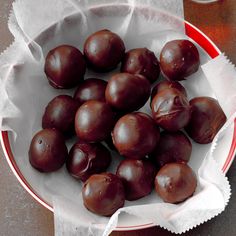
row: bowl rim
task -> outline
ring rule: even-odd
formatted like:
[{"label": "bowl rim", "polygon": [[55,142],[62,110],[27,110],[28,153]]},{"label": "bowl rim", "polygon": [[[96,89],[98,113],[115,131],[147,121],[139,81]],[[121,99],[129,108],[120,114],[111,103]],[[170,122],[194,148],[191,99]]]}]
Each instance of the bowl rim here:
[{"label": "bowl rim", "polygon": [[[11,146],[9,138],[9,131],[0,131],[0,140],[4,155],[7,161],[10,168],[20,183],[27,192],[38,202],[43,206],[52,212],[54,212],[53,207],[45,200],[35,192],[26,179],[18,167],[11,149]],[[212,59],[216,57],[221,54],[221,52],[218,47],[214,44],[212,40],[199,29],[195,26],[189,22],[178,17],[172,15],[170,16],[175,18],[179,21],[184,22],[185,34],[198,44]],[[236,118],[234,121],[234,127],[233,136],[229,152],[222,168],[223,173],[226,174],[232,163],[233,162],[236,150]],[[135,225],[127,226],[118,226],[114,229],[117,231],[129,231],[148,228],[155,226],[157,226],[153,223],[148,223],[144,224]],[[56,22],[41,32],[38,37],[46,31],[55,26],[59,22]],[[96,9],[96,8],[109,6],[110,4],[102,5],[91,7]],[[161,12],[160,10],[156,9],[152,9],[152,10]],[[67,17],[77,14],[78,13],[73,13]],[[170,13],[163,13],[166,14]]]}]

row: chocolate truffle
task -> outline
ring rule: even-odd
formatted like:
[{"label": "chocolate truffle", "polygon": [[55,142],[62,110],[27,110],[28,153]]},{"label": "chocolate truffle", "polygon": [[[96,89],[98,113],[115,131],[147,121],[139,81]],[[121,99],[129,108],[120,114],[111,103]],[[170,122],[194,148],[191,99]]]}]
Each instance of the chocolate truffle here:
[{"label": "chocolate truffle", "polygon": [[192,113],[190,121],[187,127],[186,126],[186,130],[189,136],[196,142],[202,144],[206,144],[212,142],[215,136],[223,125],[224,125],[226,121],[226,117],[224,113],[216,99],[209,97],[196,97],[198,98],[193,98],[190,102],[191,107],[192,109]]},{"label": "chocolate truffle", "polygon": [[189,160],[191,155],[192,149],[192,145],[190,141],[186,135],[182,132],[180,131],[173,133],[172,133],[165,131],[161,132],[161,133],[159,142],[156,147],[154,151],[150,154],[151,159],[153,159],[157,165],[157,166],[161,167],[168,163],[175,162],[180,162],[187,163]]},{"label": "chocolate truffle", "polygon": [[80,108],[77,111],[75,119],[75,128],[77,136],[81,139],[88,142],[97,142],[105,140],[110,134],[115,124],[116,118],[115,114],[112,110],[109,105],[104,102],[93,100],[85,102],[82,106],[81,104]]},{"label": "chocolate truffle", "polygon": [[161,92],[162,91],[166,89],[176,89],[187,97],[187,93],[185,89],[179,82],[173,81],[164,80],[156,84],[152,90],[151,96],[151,100],[153,99],[156,94]]},{"label": "chocolate truffle", "polygon": [[46,56],[45,65],[44,69],[50,84],[55,88],[60,89],[68,89],[74,87],[79,84],[83,80],[86,69],[86,63],[82,53],[76,48],[72,46],[66,45],[61,45],[51,50]]},{"label": "chocolate truffle", "polygon": [[125,198],[124,188],[122,182],[119,177],[111,173],[103,173],[101,174],[96,174],[91,176],[86,182],[83,187],[82,192],[83,199],[85,207],[92,212],[104,216],[110,216],[114,213],[120,208],[124,206]]},{"label": "chocolate truffle", "polygon": [[79,106],[77,102],[71,97],[67,95],[59,95],[52,100],[50,101],[45,110],[42,120],[42,126],[44,129],[49,128],[54,128],[61,132],[66,136],[64,137],[69,137],[74,134],[74,125],[75,115],[77,110]]},{"label": "chocolate truffle", "polygon": [[81,105],[85,102],[89,101],[90,100],[96,100],[105,102],[105,91],[107,84],[107,82],[103,80],[95,78],[91,78],[87,79],[79,85],[79,86],[75,92],[74,97],[79,103]]},{"label": "chocolate truffle", "polygon": [[89,36],[86,41],[84,45],[84,54],[88,63],[93,69],[97,71],[104,72],[109,71],[115,68],[121,61],[124,55],[125,51],[125,46],[123,40],[116,34],[106,29],[104,29],[96,32]]},{"label": "chocolate truffle", "polygon": [[127,73],[120,73],[113,75],[109,81],[105,92],[106,100],[114,109],[122,111],[132,111],[140,109],[146,102],[148,99],[150,95],[150,84],[148,80],[144,77],[141,75],[134,75]]},{"label": "chocolate truffle", "polygon": [[69,157],[66,162],[66,166],[69,173],[74,177],[83,181],[86,181],[91,175],[100,173],[105,171],[109,166],[111,161],[111,157],[110,153],[106,147],[99,143],[87,143],[80,141],[75,144],[74,144],[69,153]]},{"label": "chocolate truffle", "polygon": [[150,161],[146,160],[140,160],[124,159],[119,165],[116,173],[118,177],[120,177],[123,183],[125,191],[125,195],[126,199],[130,201],[139,199],[149,194],[152,190],[154,186],[154,181],[156,174],[156,169],[152,163]]},{"label": "chocolate truffle", "polygon": [[160,66],[164,76],[170,80],[183,80],[187,77],[194,73],[198,70],[200,63],[199,54],[198,50],[194,44],[191,41],[187,40],[174,40],[167,43],[166,43],[161,52],[160,57]]},{"label": "chocolate truffle", "polygon": [[158,78],[160,73],[159,63],[158,60],[153,52],[146,48],[137,48],[129,51],[125,53],[124,59],[122,60],[121,71],[121,72],[125,72],[133,74],[140,74],[147,78],[150,82],[151,83],[155,82]]},{"label": "chocolate truffle", "polygon": [[114,128],[112,135],[114,144],[120,154],[128,158],[135,159],[141,159],[145,157],[145,156],[153,151],[159,140],[160,132],[159,134],[159,129],[155,124],[152,118],[146,114],[139,112],[134,112],[136,113],[131,113],[124,116],[119,119]]},{"label": "chocolate truffle", "polygon": [[155,95],[153,99],[151,104],[152,112],[153,117],[157,124],[163,128],[164,129],[173,132],[177,131],[185,127],[188,123],[190,119],[191,113],[191,109],[188,101],[185,95],[184,95],[177,90],[175,89],[166,89]]},{"label": "chocolate truffle", "polygon": [[155,181],[155,189],[158,195],[162,198],[164,202],[171,203],[178,203],[183,201],[190,197],[194,192],[196,188],[197,184],[197,179],[195,174],[191,168],[186,164],[180,163],[170,163],[165,165],[159,170],[159,171],[156,176]]},{"label": "chocolate truffle", "polygon": [[68,153],[64,138],[62,134],[58,131],[55,129],[44,129],[35,134],[31,142],[29,150],[29,160],[31,165],[36,169],[41,172],[52,172],[57,170],[61,168],[65,162],[67,157],[68,157]]}]

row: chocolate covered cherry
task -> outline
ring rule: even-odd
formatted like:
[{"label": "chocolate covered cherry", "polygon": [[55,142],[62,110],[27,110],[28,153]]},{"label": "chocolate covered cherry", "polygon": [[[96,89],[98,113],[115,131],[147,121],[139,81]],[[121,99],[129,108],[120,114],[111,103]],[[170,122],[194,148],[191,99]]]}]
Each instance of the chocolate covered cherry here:
[{"label": "chocolate covered cherry", "polygon": [[171,41],[166,43],[161,52],[160,57],[160,66],[164,76],[170,80],[183,80],[188,76],[192,74],[198,70],[200,63],[199,54],[198,50],[194,44],[191,41],[187,40],[173,40]]},{"label": "chocolate covered cherry", "polygon": [[159,93],[164,90],[169,89],[176,89],[187,97],[187,93],[185,89],[179,82],[175,81],[172,81],[164,80],[156,84],[152,90],[151,95],[151,101],[157,93]]},{"label": "chocolate covered cherry", "polygon": [[61,168],[65,162],[67,157],[68,157],[68,153],[64,138],[60,132],[54,129],[44,129],[35,134],[31,142],[29,150],[29,159],[30,163],[33,167],[41,172],[52,172],[57,170]]},{"label": "chocolate covered cherry", "polygon": [[158,195],[162,198],[164,202],[171,203],[178,203],[183,201],[192,196],[196,188],[197,184],[197,179],[195,174],[191,168],[186,164],[180,163],[171,163],[164,165],[159,171],[156,176],[155,181],[155,189]]},{"label": "chocolate covered cherry", "polygon": [[187,127],[186,126],[186,130],[189,136],[196,142],[202,144],[206,144],[212,142],[215,136],[223,125],[224,125],[226,121],[226,117],[224,113],[216,99],[209,97],[196,97],[198,98],[193,98],[190,102],[190,104],[192,108],[192,115],[189,123]]},{"label": "chocolate covered cherry", "polygon": [[45,111],[42,120],[42,126],[44,129],[47,128],[54,128],[61,132],[67,137],[68,137],[73,134],[74,134],[74,125],[75,115],[78,108],[78,102],[77,102],[71,97],[67,95],[59,95],[50,101],[45,109]]},{"label": "chocolate covered cherry", "polygon": [[44,69],[50,84],[54,87],[58,89],[68,89],[76,86],[83,80],[86,69],[86,65],[85,60],[82,53],[76,48],[72,46],[66,45],[61,45],[51,50],[47,55],[45,61],[45,65]]},{"label": "chocolate covered cherry", "polygon": [[134,112],[136,113],[131,113],[124,116],[119,119],[115,126],[112,134],[113,138],[113,142],[116,148],[120,154],[128,158],[136,159],[140,159],[144,158],[147,154],[151,153],[154,149],[159,140],[160,132],[159,134],[159,129],[155,124],[152,118],[146,114],[139,112]]},{"label": "chocolate covered cherry", "polygon": [[143,106],[146,102],[148,99],[150,95],[150,84],[148,80],[144,77],[141,75],[134,75],[127,73],[119,73],[114,75],[113,75],[109,81],[105,92],[106,100],[114,109],[124,111],[132,111],[137,110]]},{"label": "chocolate covered cherry", "polygon": [[106,29],[104,29],[96,32],[89,36],[86,41],[84,45],[84,54],[86,58],[89,65],[95,70],[103,72],[112,70],[113,69],[119,64],[125,52],[125,46],[123,40],[116,34]]},{"label": "chocolate covered cherry", "polygon": [[140,74],[147,78],[150,82],[151,83],[155,82],[158,78],[160,73],[159,63],[158,60],[153,52],[146,48],[137,48],[129,51],[125,53],[125,56],[122,62],[121,68],[121,72],[125,72],[133,74]]},{"label": "chocolate covered cherry", "polygon": [[188,123],[190,119],[191,113],[191,111],[189,103],[185,95],[184,95],[177,90],[175,89],[166,89],[155,95],[155,96],[152,101],[151,105],[153,118],[156,122],[159,125],[164,129],[172,132],[177,131],[185,127]]},{"label": "chocolate covered cherry", "polygon": [[192,149],[192,145],[190,141],[186,135],[182,132],[180,131],[172,133],[166,131],[162,131],[160,135],[160,139],[155,149],[150,155],[151,159],[153,159],[157,165],[161,167],[168,163],[175,162],[180,162],[187,163],[189,160],[191,155]]},{"label": "chocolate covered cherry", "polygon": [[97,174],[105,171],[109,166],[111,161],[111,157],[110,153],[106,147],[99,143],[87,143],[80,141],[75,144],[74,144],[69,153],[69,157],[66,162],[66,166],[69,173],[74,177],[83,181],[85,181],[93,174]]},{"label": "chocolate covered cherry", "polygon": [[86,182],[83,187],[82,192],[83,199],[85,207],[92,212],[104,216],[110,216],[114,213],[120,208],[124,206],[125,199],[124,188],[122,182],[119,177],[111,173],[103,173],[101,174],[96,174],[91,176]]},{"label": "chocolate covered cherry", "polygon": [[105,91],[107,84],[107,82],[103,80],[95,78],[91,78],[87,79],[79,85],[79,86],[75,92],[74,97],[79,103],[79,104],[83,104],[83,103],[88,101],[91,100],[105,101]]},{"label": "chocolate covered cherry", "polygon": [[156,174],[156,169],[152,163],[150,161],[146,160],[137,160],[127,159],[122,161],[119,165],[117,169],[117,176],[120,177],[124,185],[126,199],[130,201],[139,199],[149,194],[152,190],[154,186],[154,181]]},{"label": "chocolate covered cherry", "polygon": [[97,142],[105,140],[110,134],[112,130],[115,123],[116,119],[115,113],[112,110],[109,105],[104,102],[93,100],[84,103],[77,111],[75,119],[75,128],[77,136],[81,139],[88,142]]}]

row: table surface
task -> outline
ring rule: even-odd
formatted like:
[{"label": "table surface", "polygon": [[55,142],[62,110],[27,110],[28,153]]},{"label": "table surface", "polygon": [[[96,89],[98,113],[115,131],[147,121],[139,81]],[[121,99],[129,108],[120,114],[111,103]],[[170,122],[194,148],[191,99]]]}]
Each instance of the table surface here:
[{"label": "table surface", "polygon": [[[0,150],[0,229],[0,235],[5,236],[32,236],[50,236],[54,234],[53,218],[53,214],[40,205],[24,190],[10,170],[1,149]],[[212,39],[216,44],[229,58],[236,65],[236,0],[223,0],[216,3],[208,4],[198,4],[194,3],[189,0],[184,0],[185,19],[192,23],[200,29]],[[236,235],[236,227],[235,223],[236,217],[236,201],[233,200],[236,198],[236,162],[234,162],[227,175],[231,184],[232,190],[231,200],[225,211],[221,215],[183,235],[190,235],[207,236],[205,235],[219,236],[223,235],[232,236]],[[7,28],[7,22],[8,16],[11,6],[12,0],[0,0],[0,52],[4,50],[12,41],[12,37]],[[172,235],[171,233],[158,227],[129,232],[113,232],[111,236],[131,236]]]}]

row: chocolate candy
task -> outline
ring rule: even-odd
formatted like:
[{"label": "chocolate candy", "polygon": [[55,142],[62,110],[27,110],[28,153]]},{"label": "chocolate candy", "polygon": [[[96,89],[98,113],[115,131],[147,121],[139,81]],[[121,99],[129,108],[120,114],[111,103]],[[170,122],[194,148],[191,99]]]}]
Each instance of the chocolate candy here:
[{"label": "chocolate candy", "polygon": [[79,85],[74,95],[74,99],[76,99],[79,103],[80,105],[87,101],[92,100],[96,100],[105,102],[105,91],[107,84],[107,82],[103,80],[95,78],[90,78],[88,79],[87,79]]},{"label": "chocolate candy", "polygon": [[106,100],[114,109],[124,111],[132,111],[137,110],[143,106],[146,102],[148,99],[150,95],[150,84],[148,80],[144,77],[141,75],[134,75],[127,73],[119,73],[114,75],[113,75],[109,81],[105,92]]},{"label": "chocolate candy", "polygon": [[176,89],[180,92],[183,93],[187,98],[187,93],[185,89],[179,82],[173,81],[164,80],[156,84],[152,90],[151,96],[151,100],[153,99],[156,94],[161,92],[162,91],[166,89]]},{"label": "chocolate candy", "polygon": [[165,202],[170,203],[178,203],[183,201],[190,197],[194,192],[196,188],[197,184],[197,181],[196,176],[192,169],[187,165],[182,163],[171,163],[164,165],[159,171],[156,176],[155,181],[155,189],[157,193]]},{"label": "chocolate candy", "polygon": [[88,142],[97,142],[105,140],[110,134],[112,130],[116,120],[115,114],[112,110],[109,105],[104,102],[93,100],[84,103],[77,111],[75,119],[75,128],[77,136],[81,139]]},{"label": "chocolate candy", "polygon": [[139,112],[134,112],[136,113],[131,113],[124,116],[119,119],[115,126],[112,134],[113,138],[113,142],[120,154],[126,157],[134,159],[140,159],[144,158],[147,154],[151,153],[154,149],[159,140],[159,128],[155,124],[152,118],[146,114]]},{"label": "chocolate candy", "polygon": [[35,134],[31,142],[29,150],[29,160],[31,165],[36,169],[41,172],[52,172],[57,170],[61,168],[65,162],[67,157],[68,157],[68,153],[64,138],[60,132],[55,129],[44,129]]},{"label": "chocolate candy", "polygon": [[91,144],[80,141],[75,144],[74,144],[69,153],[69,157],[66,162],[66,166],[69,173],[74,177],[83,181],[86,181],[91,175],[103,172],[104,171],[109,167],[111,161],[111,157],[110,153],[106,147],[99,143],[93,143]]},{"label": "chocolate candy", "polygon": [[124,43],[120,37],[116,34],[106,29],[105,30],[101,30],[89,36],[86,41],[84,47],[84,54],[86,58],[88,63],[93,69],[97,71],[104,72],[109,71],[115,68],[120,62],[125,52],[125,47]]},{"label": "chocolate candy", "polygon": [[110,216],[114,213],[120,208],[123,207],[125,200],[124,188],[122,182],[119,177],[111,173],[103,173],[101,174],[96,174],[91,176],[86,182],[83,187],[82,192],[83,199],[85,207],[92,212],[104,216]]},{"label": "chocolate candy", "polygon": [[147,160],[137,160],[127,159],[122,161],[119,165],[117,169],[117,176],[120,177],[124,185],[125,191],[125,195],[126,199],[130,201],[139,199],[149,194],[152,190],[154,186],[154,181],[156,174],[156,169],[152,163]]},{"label": "chocolate candy", "polygon": [[166,131],[161,132],[161,133],[159,142],[156,147],[154,151],[150,154],[151,159],[153,159],[157,165],[161,167],[168,163],[175,162],[180,162],[187,163],[189,160],[191,155],[192,149],[192,145],[190,141],[186,135],[184,133],[180,131],[173,133],[168,132]]},{"label": "chocolate candy", "polygon": [[170,80],[182,80],[187,78],[184,78],[192,74],[198,70],[200,63],[199,54],[198,50],[194,44],[188,40],[174,40],[167,43],[166,43],[161,52],[160,57],[160,66],[164,76]]},{"label": "chocolate candy", "polygon": [[60,89],[66,89],[74,87],[80,83],[83,80],[86,69],[86,65],[85,60],[82,53],[76,48],[72,46],[66,45],[61,45],[51,50],[46,56],[45,65],[44,69],[50,84],[55,88]]},{"label": "chocolate candy", "polygon": [[155,82],[158,78],[160,74],[160,70],[159,63],[154,53],[146,48],[137,48],[129,51],[125,53],[125,57],[122,61],[121,68],[121,72],[127,72],[131,74],[138,74],[142,75],[149,80],[150,84],[151,83]]},{"label": "chocolate candy", "polygon": [[151,83],[155,82],[158,78],[160,73],[159,63],[154,53],[146,48],[136,48],[126,52],[124,59],[122,60],[121,71],[122,72],[127,72],[133,74],[140,74],[147,78],[150,82]]},{"label": "chocolate candy", "polygon": [[191,112],[190,106],[188,101],[185,95],[184,95],[177,90],[175,89],[166,89],[155,95],[153,99],[151,104],[153,117],[157,124],[161,126],[163,129],[174,132],[179,130],[186,126],[190,120]]},{"label": "chocolate candy", "polygon": [[47,128],[54,128],[61,132],[67,137],[69,137],[74,134],[74,125],[75,115],[78,108],[79,107],[77,102],[71,97],[67,95],[59,95],[52,100],[50,101],[45,110],[42,120],[42,126],[44,129]]},{"label": "chocolate candy", "polygon": [[212,142],[215,136],[220,129],[224,124],[226,121],[226,117],[224,113],[216,99],[209,97],[198,97],[191,100],[190,104],[192,108],[192,115],[189,123],[187,127],[186,126],[186,130],[189,136],[196,142],[202,144],[206,144]]}]

